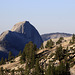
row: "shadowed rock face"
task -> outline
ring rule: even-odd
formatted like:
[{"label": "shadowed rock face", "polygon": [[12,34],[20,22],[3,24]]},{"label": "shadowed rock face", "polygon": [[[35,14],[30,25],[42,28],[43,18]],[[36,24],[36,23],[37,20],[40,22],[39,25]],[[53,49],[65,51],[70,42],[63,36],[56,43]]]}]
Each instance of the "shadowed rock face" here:
[{"label": "shadowed rock face", "polygon": [[[40,44],[43,43],[42,39],[38,32],[28,21],[23,21],[25,22],[22,22],[15,24],[11,30],[12,31],[7,31],[2,33],[0,36],[0,46],[1,48],[0,49],[3,49],[5,48],[5,50],[1,50],[0,51],[3,51],[4,53],[6,49],[6,54],[7,53],[9,53],[7,52],[11,50],[14,55],[17,55],[19,51],[24,49],[25,44],[29,42],[30,41],[31,41],[35,44],[36,44],[38,48],[42,45]],[[1,52],[1,53],[2,53],[3,52]],[[3,48],[2,48],[2,47],[3,47]]]}]

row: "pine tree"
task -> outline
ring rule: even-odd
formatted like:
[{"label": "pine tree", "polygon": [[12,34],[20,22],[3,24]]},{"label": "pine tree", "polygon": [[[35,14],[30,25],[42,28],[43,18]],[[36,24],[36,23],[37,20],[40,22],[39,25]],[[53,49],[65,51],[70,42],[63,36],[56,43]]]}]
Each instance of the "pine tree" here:
[{"label": "pine tree", "polygon": [[66,49],[67,51],[68,49],[68,45]]},{"label": "pine tree", "polygon": [[35,52],[37,49],[35,45],[31,42],[30,42],[27,44],[26,45],[24,49],[26,56],[26,60],[30,65],[31,68],[34,67],[35,61]]},{"label": "pine tree", "polygon": [[41,69],[41,74],[44,75],[43,63],[42,62]]},{"label": "pine tree", "polygon": [[61,75],[65,75],[66,68],[64,63],[62,61],[61,64],[59,66],[59,74]]},{"label": "pine tree", "polygon": [[0,63],[0,65],[4,64],[4,58],[2,56]]},{"label": "pine tree", "polygon": [[4,71],[2,66],[0,69],[0,75],[4,75]]},{"label": "pine tree", "polygon": [[35,70],[35,74],[38,75],[43,75],[41,73],[41,69],[39,63],[39,59],[36,59]]},{"label": "pine tree", "polygon": [[58,46],[56,49],[56,60],[57,58],[60,62],[63,57],[64,56],[62,47],[61,44],[59,48]]},{"label": "pine tree", "polygon": [[52,65],[52,71],[51,69],[52,73],[51,71],[52,75],[55,75],[55,67],[53,63]]},{"label": "pine tree", "polygon": [[66,75],[70,75],[70,68],[69,63],[66,63]]},{"label": "pine tree", "polygon": [[70,40],[69,44],[73,44],[74,43]]},{"label": "pine tree", "polygon": [[24,62],[28,63],[30,68],[33,68],[35,63],[35,57],[36,53],[35,55],[36,49],[37,51],[36,45],[35,45],[31,42],[29,42],[29,43],[25,45],[25,47],[21,56],[21,61]]},{"label": "pine tree", "polygon": [[55,44],[54,43],[50,38],[50,43],[49,48],[53,48],[51,47]]},{"label": "pine tree", "polygon": [[75,35],[73,34],[72,39],[73,45],[75,42]]},{"label": "pine tree", "polygon": [[40,48],[43,49],[44,49],[43,43],[42,43]]},{"label": "pine tree", "polygon": [[18,56],[21,56],[22,52],[20,49]]},{"label": "pine tree", "polygon": [[64,40],[64,38],[62,37],[60,37],[60,40]]},{"label": "pine tree", "polygon": [[28,62],[26,64],[25,75],[29,75],[30,71],[30,68]]},{"label": "pine tree", "polygon": [[26,59],[26,55],[24,50],[21,56],[20,61],[21,63],[25,63]]},{"label": "pine tree", "polygon": [[7,62],[7,58],[5,58],[5,62]]},{"label": "pine tree", "polygon": [[55,72],[55,68],[54,64],[49,63],[48,69],[47,70],[45,74],[46,75],[56,75]]},{"label": "pine tree", "polygon": [[50,42],[48,40],[47,43],[45,47],[46,48],[48,48],[50,44]]},{"label": "pine tree", "polygon": [[70,40],[69,44],[74,44],[75,42],[75,34],[72,35],[72,40]]},{"label": "pine tree", "polygon": [[46,75],[51,75],[51,64],[49,64],[48,68],[45,74]]},{"label": "pine tree", "polygon": [[56,44],[61,44],[62,42],[62,40],[64,40],[63,36],[62,38],[61,36],[58,41],[57,40]]},{"label": "pine tree", "polygon": [[45,47],[46,48],[50,48],[51,49],[54,44],[54,43],[50,38],[50,41],[47,41],[47,43]]},{"label": "pine tree", "polygon": [[9,51],[8,60],[11,60],[12,58],[12,53],[13,52]]}]

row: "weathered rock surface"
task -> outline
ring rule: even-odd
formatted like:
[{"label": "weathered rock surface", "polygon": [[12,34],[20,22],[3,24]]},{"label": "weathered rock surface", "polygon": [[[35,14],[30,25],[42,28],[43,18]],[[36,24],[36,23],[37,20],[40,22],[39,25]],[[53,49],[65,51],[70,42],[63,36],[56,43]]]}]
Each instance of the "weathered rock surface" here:
[{"label": "weathered rock surface", "polygon": [[13,51],[11,52],[15,55],[18,54],[19,51],[24,49],[25,44],[29,42],[30,41],[31,41],[35,44],[36,44],[38,48],[41,46],[42,42],[43,42],[41,37],[38,32],[35,28],[36,27],[34,27],[27,21],[23,21],[25,22],[22,22],[15,24],[11,30],[9,31],[10,30],[3,32],[0,36],[0,48],[1,46],[0,50],[1,48],[0,52],[1,50],[0,54],[1,56],[3,51],[4,52],[8,53],[9,51]]}]

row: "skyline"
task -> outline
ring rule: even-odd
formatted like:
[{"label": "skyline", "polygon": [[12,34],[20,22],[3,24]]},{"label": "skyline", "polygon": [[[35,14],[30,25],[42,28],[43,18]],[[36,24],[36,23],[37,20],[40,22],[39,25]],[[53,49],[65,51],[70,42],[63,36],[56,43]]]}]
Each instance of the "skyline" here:
[{"label": "skyline", "polygon": [[0,33],[4,32],[2,31],[10,30],[16,23],[24,21],[28,21],[38,30],[40,34],[50,33],[57,32],[73,33],[75,33],[75,28],[74,30],[75,26],[75,2],[74,0],[70,1],[72,0],[65,0],[67,1],[63,0],[64,1],[56,0],[51,1],[49,0],[40,0],[36,1],[32,0],[33,1],[25,0],[21,0],[23,1],[18,0],[14,1],[16,0],[10,1],[11,0],[7,0],[5,1],[1,1],[0,4],[0,10],[1,8],[0,15]]}]

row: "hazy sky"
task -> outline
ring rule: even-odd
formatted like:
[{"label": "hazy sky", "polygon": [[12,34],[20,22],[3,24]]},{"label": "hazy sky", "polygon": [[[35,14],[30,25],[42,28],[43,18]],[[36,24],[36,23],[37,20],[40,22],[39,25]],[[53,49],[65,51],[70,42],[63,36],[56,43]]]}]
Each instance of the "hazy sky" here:
[{"label": "hazy sky", "polygon": [[4,31],[9,30],[12,28],[15,23],[27,20],[28,21],[35,26],[37,30],[38,30],[40,34],[48,33],[57,32],[64,32],[71,33],[75,33],[75,0],[0,0],[0,33]]}]

